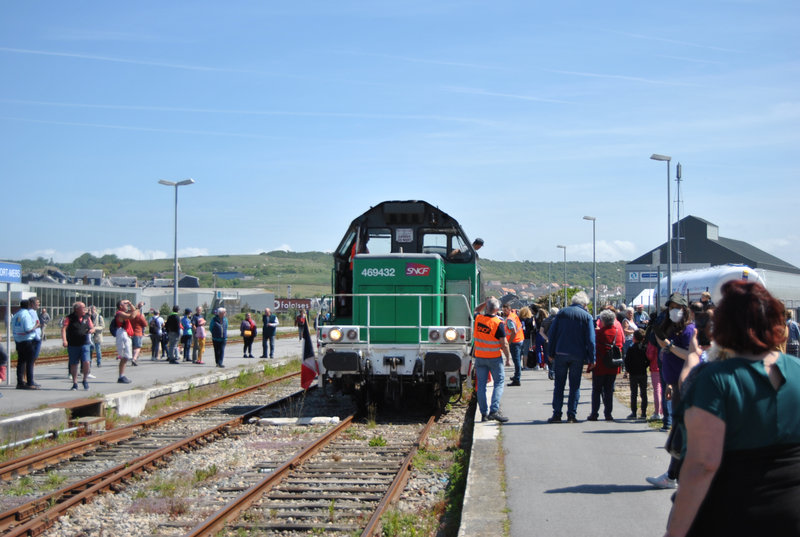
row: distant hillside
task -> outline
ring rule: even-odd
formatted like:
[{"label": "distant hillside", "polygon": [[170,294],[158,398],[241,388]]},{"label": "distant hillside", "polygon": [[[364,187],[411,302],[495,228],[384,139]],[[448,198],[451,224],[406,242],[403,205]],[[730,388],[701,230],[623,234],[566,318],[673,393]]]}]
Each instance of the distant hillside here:
[{"label": "distant hillside", "polygon": [[[320,296],[330,292],[331,272],[333,268],[333,260],[330,253],[273,251],[256,255],[226,255],[179,258],[181,272],[198,277],[202,287],[261,287],[272,291],[278,296],[286,296],[290,284],[292,297]],[[77,268],[102,268],[107,274],[136,276],[141,281],[147,281],[154,277],[172,278],[173,259],[143,260],[120,259],[112,254],[98,258],[86,253],[69,263],[51,263],[43,258],[19,261],[25,273],[41,271],[44,267],[53,267],[72,275]],[[553,262],[550,275],[551,262],[513,262],[495,261],[481,258],[480,262],[483,282],[498,281],[509,287],[520,284],[547,285],[548,280],[559,283],[564,281],[564,263]],[[624,261],[597,263],[598,285],[613,287],[624,285]],[[567,281],[569,285],[592,288],[592,262],[567,262]],[[240,272],[253,278],[245,280],[225,280],[214,277],[214,272]]]}]

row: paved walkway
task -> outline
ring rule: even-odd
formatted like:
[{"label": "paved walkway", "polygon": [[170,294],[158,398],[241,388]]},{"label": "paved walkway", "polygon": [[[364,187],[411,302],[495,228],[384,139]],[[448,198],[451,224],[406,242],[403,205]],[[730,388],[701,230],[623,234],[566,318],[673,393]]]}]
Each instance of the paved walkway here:
[{"label": "paved walkway", "polygon": [[[37,409],[53,403],[58,403],[80,398],[93,397],[99,394],[108,395],[138,388],[147,388],[157,385],[183,380],[221,370],[215,367],[213,347],[209,338],[206,346],[202,365],[185,362],[170,364],[163,360],[151,362],[149,347],[139,359],[139,366],[135,367],[128,363],[124,374],[133,382],[129,384],[118,384],[118,361],[113,357],[104,357],[99,368],[92,361],[92,373],[98,378],[89,380],[89,390],[85,391],[81,385],[82,375],[78,376],[79,391],[71,391],[72,381],[67,375],[67,364],[36,365],[33,379],[43,387],[39,390],[16,390],[16,369],[10,370],[10,383],[0,382],[0,416],[7,416]],[[226,348],[224,363],[227,369],[269,361],[242,357],[243,344],[239,343],[229,343]],[[283,338],[276,340],[275,359],[302,356],[302,347],[297,338]],[[114,348],[112,337],[104,337],[103,350]],[[257,338],[253,346],[254,355],[261,355],[261,339]],[[45,344],[60,346],[60,340],[49,341]]]},{"label": "paved walkway", "polygon": [[[475,423],[477,438],[492,438],[491,432],[502,447],[505,470],[506,496],[504,503],[501,494],[490,493],[493,483],[486,483],[490,479],[502,479],[499,475],[491,476],[492,458],[497,456],[496,450],[473,450],[470,472],[481,476],[469,484],[468,496],[475,499],[473,507],[465,507],[465,527],[461,527],[461,536],[502,536],[502,524],[494,522],[488,527],[480,519],[496,520],[498,512],[508,509],[511,537],[570,537],[588,535],[623,537],[657,536],[663,534],[671,505],[672,490],[657,490],[646,483],[645,477],[664,473],[668,463],[668,456],[663,448],[667,433],[652,429],[643,421],[586,422],[590,407],[591,381],[585,378],[582,385],[577,424],[549,424],[545,421],[552,415],[552,384],[544,371],[523,371],[521,387],[505,387],[501,408],[511,420],[502,426],[495,422]],[[614,417],[626,417],[630,409],[615,401]],[[486,468],[488,475],[479,475]]]},{"label": "paved walkway", "polygon": [[[590,412],[591,382],[583,379],[577,424],[549,424],[545,421],[552,415],[552,384],[544,371],[526,371],[522,379],[522,387],[505,387],[503,406],[510,420],[502,429],[512,537],[547,536],[607,535],[617,537],[637,537],[663,534],[671,503],[672,491],[658,490],[646,483],[645,476],[661,474],[666,469],[669,458],[663,447],[667,434],[650,428],[646,423],[623,420],[590,422],[584,421]],[[614,417],[624,417],[630,413],[630,409],[615,401]]]}]

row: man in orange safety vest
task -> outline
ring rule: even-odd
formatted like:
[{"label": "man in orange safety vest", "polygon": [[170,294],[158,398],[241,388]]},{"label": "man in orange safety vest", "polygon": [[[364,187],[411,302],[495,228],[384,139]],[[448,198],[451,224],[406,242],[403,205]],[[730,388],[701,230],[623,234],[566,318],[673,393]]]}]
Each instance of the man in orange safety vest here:
[{"label": "man in orange safety vest", "polygon": [[[503,423],[509,420],[499,410],[504,384],[504,370],[502,357],[505,356],[505,365],[510,365],[510,355],[504,322],[496,315],[500,308],[499,300],[493,297],[477,307],[475,312],[474,339],[474,346],[475,366],[479,408],[481,413],[482,421],[493,420]],[[494,383],[491,399],[491,403],[487,405],[486,390],[490,373]]]}]

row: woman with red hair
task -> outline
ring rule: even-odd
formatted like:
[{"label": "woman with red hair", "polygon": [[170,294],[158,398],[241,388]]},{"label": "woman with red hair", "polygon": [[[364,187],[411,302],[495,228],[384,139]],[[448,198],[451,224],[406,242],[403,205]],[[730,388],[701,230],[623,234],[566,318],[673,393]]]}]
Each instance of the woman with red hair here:
[{"label": "woman with red hair", "polygon": [[[685,437],[684,461],[679,476],[680,484],[665,536],[764,535],[775,537],[800,535],[800,361],[776,350],[785,338],[783,305],[760,284],[736,280],[726,283],[722,289],[723,297],[713,315],[713,339],[729,356],[726,360],[708,363],[688,387],[683,398]],[[696,338],[691,346],[694,353],[697,349]]]}]

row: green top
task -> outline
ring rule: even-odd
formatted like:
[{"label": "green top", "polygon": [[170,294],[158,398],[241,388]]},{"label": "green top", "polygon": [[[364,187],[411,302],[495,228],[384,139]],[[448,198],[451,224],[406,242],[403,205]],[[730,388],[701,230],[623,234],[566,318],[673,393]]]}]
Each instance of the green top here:
[{"label": "green top", "polygon": [[720,418],[726,423],[724,451],[760,448],[773,445],[800,443],[800,360],[782,353],[775,363],[785,381],[776,391],[771,384],[762,361],[754,361],[743,358],[732,358],[719,362],[713,362],[704,367],[686,394],[683,403],[686,408],[693,406],[703,409]]}]

